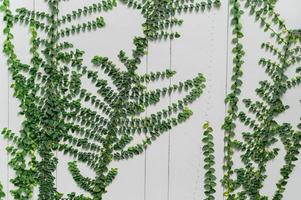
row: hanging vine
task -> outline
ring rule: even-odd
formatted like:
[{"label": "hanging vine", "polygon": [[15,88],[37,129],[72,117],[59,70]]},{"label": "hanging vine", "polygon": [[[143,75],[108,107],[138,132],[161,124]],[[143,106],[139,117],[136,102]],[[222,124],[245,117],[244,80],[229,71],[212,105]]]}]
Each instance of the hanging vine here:
[{"label": "hanging vine", "polygon": [[[59,7],[62,0],[44,0],[50,9],[46,12],[18,8],[14,14],[10,9],[10,0],[3,0],[0,8],[4,15],[5,28],[3,32],[6,36],[2,50],[7,56],[7,63],[13,82],[11,86],[15,96],[19,101],[20,113],[24,118],[21,129],[18,134],[5,127],[1,134],[13,144],[6,148],[11,157],[9,164],[16,174],[11,180],[15,187],[11,192],[14,199],[25,200],[32,199],[34,187],[39,187],[38,200],[61,199],[65,196],[56,189],[54,175],[58,162],[55,152],[59,151],[69,155],[74,159],[68,163],[68,168],[74,180],[80,188],[87,192],[88,196],[73,193],[67,194],[68,199],[80,200],[91,199],[101,199],[118,173],[118,169],[109,167],[112,162],[131,158],[140,154],[160,136],[179,124],[184,122],[193,114],[188,106],[200,97],[205,86],[205,79],[203,75],[166,87],[149,90],[145,87],[147,83],[165,80],[174,76],[176,72],[168,69],[164,71],[141,74],[137,72],[142,60],[146,56],[148,44],[152,41],[180,38],[180,33],[169,31],[173,26],[182,26],[183,20],[178,18],[177,14],[195,11],[198,12],[220,7],[220,0],[195,1],[171,0],[152,0],[148,1],[134,0],[104,0],[83,7],[61,16]],[[289,30],[274,8],[278,0],[230,0],[230,9],[232,33],[232,73],[230,90],[225,100],[227,107],[227,113],[222,127],[225,133],[224,140],[224,159],[222,184],[224,188],[224,197],[228,200],[266,200],[270,198],[260,193],[267,178],[267,165],[278,156],[280,149],[277,143],[282,143],[285,153],[284,164],[280,170],[280,175],[272,200],[281,200],[300,153],[301,123],[295,127],[291,124],[278,122],[277,117],[289,109],[282,97],[290,90],[301,85],[301,67],[296,68],[293,78],[287,75],[288,70],[301,63],[300,30]],[[113,63],[109,58],[97,55],[91,60],[91,66],[86,66],[83,59],[85,52],[65,40],[71,36],[105,28],[106,24],[103,17],[98,17],[85,23],[70,25],[83,17],[113,10],[120,2],[132,9],[138,9],[144,18],[143,35],[134,37],[132,54],[128,55],[122,50],[117,55],[125,70]],[[244,39],[242,18],[246,11],[255,18],[265,32],[269,32],[274,42],[264,42],[261,47],[272,55],[271,58],[260,58],[259,63],[270,78],[260,81],[256,93],[260,100],[253,100],[249,98],[241,99],[241,92],[245,52],[242,40]],[[214,199],[216,183],[214,154],[213,131],[209,124],[205,122],[203,140],[204,144],[203,148],[205,176],[204,181],[205,199]],[[24,63],[16,56],[12,29],[16,23],[26,24],[30,31],[30,47],[31,59],[29,64]],[[157,104],[162,98],[177,92],[186,92],[186,96],[163,109],[146,117],[141,116],[147,107]],[[78,162],[84,163],[96,173],[95,179],[83,176],[78,166]],[[88,79],[98,91],[94,94],[82,84],[82,79]],[[242,166],[234,166],[233,156],[236,151],[240,154]],[[236,127],[238,120],[250,130],[239,134]],[[137,134],[145,136],[140,143],[133,145],[133,140]],[[0,183],[0,200],[4,197],[3,187]],[[239,101],[243,103],[248,112],[238,107]],[[106,74],[109,80],[103,79],[100,73]],[[238,140],[236,136],[242,135],[242,139]]]},{"label": "hanging vine", "polygon": [[237,116],[239,96],[241,92],[242,81],[241,78],[243,74],[242,68],[244,63],[243,59],[245,52],[241,41],[244,36],[242,32],[242,28],[241,17],[244,13],[241,7],[240,0],[230,0],[230,9],[232,30],[233,38],[232,37],[233,50],[232,48],[233,58],[232,63],[233,65],[231,81],[232,81],[231,90],[227,96],[225,102],[227,105],[227,115],[225,119],[224,123],[222,127],[225,131],[224,142],[225,145],[224,150],[224,166],[223,164],[224,176],[222,182],[224,189],[225,187],[224,196],[228,199],[232,199],[234,198],[231,193],[234,191],[234,184],[232,178],[231,178],[234,172],[233,169],[233,162],[232,158],[234,153],[233,146],[235,134],[235,127],[236,129],[235,121],[237,118]]},{"label": "hanging vine", "polygon": [[210,126],[209,122],[205,122],[203,126],[203,130],[204,130],[202,139],[203,145],[202,149],[204,158],[204,167],[205,171],[204,182],[204,200],[213,200],[215,199],[214,195],[216,191],[216,186],[215,165],[214,147],[213,134],[213,130]]},{"label": "hanging vine", "polygon": [[[77,195],[73,193],[67,195],[69,199],[102,199],[103,195],[118,173],[117,168],[109,168],[112,161],[128,159],[140,154],[163,133],[167,132],[175,126],[186,121],[193,114],[188,105],[198,99],[203,92],[205,79],[201,73],[195,78],[167,87],[147,90],[145,84],[150,82],[161,81],[175,75],[175,71],[169,70],[144,74],[138,74],[137,70],[147,52],[148,43],[153,40],[172,39],[180,37],[179,33],[169,31],[171,27],[181,25],[184,21],[177,18],[176,14],[185,12],[210,10],[221,5],[219,0],[209,0],[200,2],[176,0],[177,1],[161,0],[144,1],[124,0],[120,1],[132,9],[138,9],[144,17],[143,30],[143,36],[136,36],[133,41],[134,47],[130,56],[121,50],[118,57],[127,70],[122,70],[106,57],[96,55],[91,61],[91,66],[84,66],[83,61],[84,51],[75,48],[74,45],[63,40],[73,35],[104,28],[106,23],[102,17],[98,17],[88,22],[67,27],[69,23],[86,16],[112,10],[117,6],[117,0],[104,0],[73,11],[61,17],[59,7],[61,0],[45,0],[49,9],[45,12],[23,8],[17,9],[14,15],[10,9],[10,0],[3,0],[1,8],[6,26],[3,31],[6,36],[3,50],[7,57],[7,61],[13,82],[14,95],[20,102],[20,115],[24,116],[20,135],[6,128],[2,131],[2,135],[8,140],[14,142],[7,149],[11,156],[9,164],[17,174],[11,181],[15,186],[11,193],[15,199],[26,200],[32,198],[34,187],[39,186],[38,200],[60,199],[64,196],[56,189],[54,172],[57,168],[58,160],[54,152],[60,151],[71,156],[74,160],[69,163],[69,170],[76,184],[90,195]],[[16,54],[14,49],[12,28],[17,23],[26,24],[29,28],[31,36],[31,62],[27,64],[23,63]],[[187,93],[185,97],[173,103],[169,106],[147,117],[140,117],[147,107],[158,103],[162,97],[183,91]],[[94,179],[83,176],[78,167],[78,162],[84,163],[94,171],[96,175]],[[82,78],[87,78],[97,90],[97,94],[93,94],[82,83]],[[144,140],[135,145],[131,144],[136,134],[144,134]],[[99,71],[106,73],[113,85],[99,75]],[[46,33],[46,37],[43,36],[39,33]]]},{"label": "hanging vine", "polygon": [[[233,70],[231,91],[226,99],[228,106],[228,113],[223,128],[226,132],[225,137],[225,152],[224,177],[222,181],[225,191],[224,195],[228,200],[237,199],[243,199],[266,200],[270,198],[260,193],[261,190],[267,177],[267,164],[278,156],[279,148],[276,144],[279,141],[283,144],[285,152],[285,162],[280,171],[280,178],[276,185],[276,190],[272,198],[274,200],[279,200],[283,198],[284,191],[299,155],[301,135],[300,128],[296,129],[290,123],[281,123],[277,122],[277,116],[289,109],[289,105],[285,105],[282,98],[289,90],[300,85],[301,81],[300,68],[297,68],[294,78],[286,75],[287,70],[300,63],[301,59],[298,44],[300,43],[298,31],[292,31],[287,29],[284,22],[274,10],[276,1],[272,0],[261,1],[249,0],[245,0],[245,8],[249,9],[249,14],[255,16],[256,21],[259,21],[264,31],[270,33],[276,44],[266,42],[262,44],[262,48],[273,54],[275,60],[268,58],[260,58],[259,65],[263,66],[270,79],[259,82],[260,87],[256,89],[256,93],[261,100],[252,100],[247,98],[242,101],[250,113],[246,113],[238,107],[241,82],[242,71],[241,68],[244,64],[242,58],[245,53],[239,39],[243,37],[242,28],[240,18],[244,13],[238,0],[233,0],[231,3],[231,9],[233,32],[234,38],[231,42],[234,44],[233,53]],[[249,127],[250,131],[241,133],[243,137],[242,142],[234,137],[238,134],[235,130],[237,118],[246,126]],[[239,151],[243,167],[233,167],[233,162],[232,157],[235,151]]]},{"label": "hanging vine", "polygon": [[0,182],[0,199],[4,198],[5,197],[5,193],[4,193],[2,184]]}]

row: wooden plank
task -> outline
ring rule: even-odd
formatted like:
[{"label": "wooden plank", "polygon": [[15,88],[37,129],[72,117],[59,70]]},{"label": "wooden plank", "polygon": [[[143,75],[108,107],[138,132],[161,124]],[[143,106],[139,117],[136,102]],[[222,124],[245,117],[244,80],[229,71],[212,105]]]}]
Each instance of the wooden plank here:
[{"label": "wooden plank", "polygon": [[[157,138],[157,140],[150,145],[146,152],[146,181],[145,200],[161,199],[163,200],[167,198],[168,191],[168,187],[169,155],[169,133],[167,132]],[[169,39],[164,41],[152,42],[149,43],[148,58],[148,71],[151,72],[163,71],[170,68],[170,43]],[[161,101],[157,104],[148,108],[148,115],[155,113],[160,110],[166,109],[169,104],[169,99],[170,99],[167,95],[166,97],[162,97]],[[150,83],[148,86],[149,89],[152,89],[166,87],[170,85],[170,81],[167,79],[163,81],[159,81],[155,83]]]},{"label": "wooden plank", "polygon": [[[173,84],[195,77],[201,72],[206,78],[206,87],[201,97],[191,105],[189,107],[193,110],[193,115],[190,119],[171,131],[170,178],[170,199],[174,200],[191,199],[195,200],[204,198],[203,189],[203,178],[204,174],[203,165],[203,159],[201,149],[202,123],[209,121],[214,130],[216,149],[217,167],[217,176],[221,178],[222,172],[221,167],[223,160],[223,133],[220,128],[224,117],[224,108],[225,110],[224,100],[226,80],[227,24],[227,12],[226,1],[222,1],[223,6],[217,10],[206,11],[203,13],[189,13],[180,16],[184,21],[183,26],[174,30],[177,31],[182,35],[179,39],[174,40],[172,44],[172,68],[177,71],[177,75],[172,80]],[[216,198],[222,200],[222,190],[218,186]],[[172,102],[186,95],[182,94],[177,94],[172,97]]]}]

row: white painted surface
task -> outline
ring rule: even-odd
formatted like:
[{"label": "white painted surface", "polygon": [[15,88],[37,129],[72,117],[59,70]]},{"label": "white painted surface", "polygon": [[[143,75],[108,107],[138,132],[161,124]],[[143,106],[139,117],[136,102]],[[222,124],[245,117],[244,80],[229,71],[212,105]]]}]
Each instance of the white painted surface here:
[{"label": "white painted surface", "polygon": [[[130,160],[112,164],[120,169],[118,176],[108,189],[105,200],[199,200],[203,198],[202,180],[204,173],[202,167],[201,144],[201,124],[209,120],[215,131],[217,170],[218,177],[222,177],[223,141],[223,133],[220,128],[224,118],[226,85],[230,84],[229,80],[231,68],[231,45],[227,45],[229,38],[227,20],[228,13],[227,0],[222,0],[222,7],[218,10],[196,14],[187,14],[179,16],[184,19],[183,27],[175,29],[181,33],[182,37],[173,41],[152,42],[149,46],[149,53],[138,70],[142,73],[146,71],[161,71],[169,67],[177,71],[177,75],[170,81],[174,83],[191,78],[202,72],[206,77],[206,88],[201,98],[191,106],[195,115],[188,121],[162,136],[148,148],[145,154],[138,156]],[[106,28],[83,35],[75,36],[69,39],[78,48],[85,50],[85,64],[89,65],[91,58],[95,55],[101,55],[109,57],[112,61],[119,65],[117,54],[122,49],[131,54],[133,36],[142,35],[141,25],[143,19],[139,12],[128,8],[119,3],[118,7],[107,13],[101,13],[106,22]],[[253,17],[245,16],[243,20],[245,37],[244,42],[247,54],[245,58],[243,96],[255,98],[254,90],[257,86],[258,81],[266,78],[263,69],[257,64],[260,57],[266,53],[259,48],[262,41],[270,40],[267,34],[262,31],[254,21]],[[5,58],[1,54],[0,59],[0,110],[0,128],[7,127],[17,131],[20,127],[21,118],[17,115],[18,109],[18,103],[12,96],[12,91],[8,89],[9,80],[5,63]],[[70,159],[69,157],[58,153],[59,161],[57,172],[57,187],[60,192],[67,193],[74,191],[80,194],[84,192],[79,190],[67,169],[67,163]],[[301,28],[300,0],[279,0],[277,10],[283,17],[291,28]],[[298,100],[301,99],[300,88],[296,88],[285,96],[285,101],[293,107],[278,119],[297,124],[301,114],[301,107]],[[13,176],[12,170],[8,170],[8,158],[5,149],[7,142],[0,138],[0,179],[7,193],[13,187],[7,180]],[[24,26],[15,30],[17,46],[17,53],[24,62],[29,62],[28,47],[27,30]],[[297,200],[301,193],[297,188],[301,183],[299,177],[301,173],[301,160],[297,166],[287,188],[285,200]],[[270,176],[263,190],[264,194],[271,195],[275,189],[275,183],[282,160],[275,160],[269,170]],[[73,0],[71,4],[67,1],[61,4],[61,14],[69,12],[74,9],[90,3],[97,2],[97,0]],[[150,107],[147,111],[146,116],[165,107],[171,102],[175,101],[180,95],[174,95],[170,98],[165,98],[155,107]],[[34,0],[12,0],[12,8],[24,6],[32,9]],[[169,80],[148,85],[150,89],[169,85]],[[35,0],[35,10],[45,10],[46,6],[43,1]],[[83,165],[80,166],[86,176],[93,176],[92,172]],[[218,183],[216,199],[222,200],[222,189]],[[0,34],[0,38],[2,43],[4,35]],[[227,76],[227,62],[230,63]],[[1,31],[4,25],[0,22]],[[12,199],[8,194],[7,199]]]}]

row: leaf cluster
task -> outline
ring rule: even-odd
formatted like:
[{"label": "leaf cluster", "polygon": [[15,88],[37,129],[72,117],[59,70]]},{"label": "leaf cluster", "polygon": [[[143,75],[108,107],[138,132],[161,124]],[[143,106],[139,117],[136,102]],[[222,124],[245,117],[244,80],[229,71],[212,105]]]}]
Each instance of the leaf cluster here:
[{"label": "leaf cluster", "polygon": [[[188,1],[121,1],[129,7],[140,10],[145,19],[142,36],[136,36],[133,40],[134,47],[130,56],[122,50],[118,53],[118,57],[123,66],[117,66],[109,58],[98,55],[94,56],[89,66],[85,66],[83,58],[86,53],[65,40],[75,34],[83,34],[104,28],[106,24],[103,17],[99,16],[85,23],[75,24],[77,20],[114,9],[117,5],[117,0],[103,0],[72,11],[60,17],[60,0],[45,0],[48,6],[48,11],[29,10],[25,8],[18,8],[14,15],[10,9],[10,0],[4,0],[1,6],[6,26],[3,31],[6,36],[3,52],[7,55],[7,63],[13,82],[11,86],[14,91],[14,96],[19,100],[20,114],[24,117],[21,130],[17,134],[8,129],[2,130],[2,135],[12,143],[7,149],[11,156],[10,165],[17,174],[11,181],[15,186],[11,193],[15,199],[26,200],[32,198],[34,187],[39,186],[39,200],[61,199],[64,195],[56,190],[54,173],[58,163],[56,152],[61,152],[70,156],[73,161],[69,162],[68,168],[76,184],[90,195],[67,194],[69,199],[95,199],[100,200],[107,191],[107,188],[117,176],[118,170],[110,167],[113,161],[128,159],[140,154],[160,136],[179,124],[189,119],[193,114],[188,106],[201,96],[205,87],[205,77],[199,73],[195,78],[160,88],[149,89],[145,86],[149,83],[166,80],[174,76],[176,71],[169,70],[139,74],[138,69],[147,53],[148,44],[151,40],[179,38],[180,34],[169,31],[174,26],[179,26],[184,22],[175,15],[184,12],[209,10],[213,7],[220,7],[220,0],[201,2]],[[23,63],[18,57],[15,52],[12,29],[15,24],[23,24],[27,26],[30,32],[30,63]],[[184,97],[171,103],[166,107],[143,118],[142,115],[149,106],[156,105],[163,98],[179,92],[187,93]],[[84,163],[96,174],[95,178],[84,177],[78,168],[78,162]],[[83,84],[83,79],[87,79],[97,92],[93,92]],[[136,135],[142,135],[144,139],[136,144],[132,144]]]},{"label": "leaf cluster", "polygon": [[[269,0],[263,1],[246,0],[245,6],[251,16],[255,17],[256,22],[259,22],[263,30],[269,33],[274,42],[266,42],[262,44],[261,48],[272,54],[274,58],[261,58],[258,65],[262,66],[270,79],[260,81],[256,93],[260,100],[242,99],[242,102],[249,112],[247,113],[238,107],[240,90],[243,83],[240,78],[243,74],[241,69],[244,65],[243,58],[245,54],[241,40],[243,36],[241,17],[245,12],[242,8],[240,1],[232,0],[230,5],[232,19],[231,24],[233,28],[233,47],[232,52],[234,56],[233,63],[232,83],[230,92],[226,99],[228,110],[223,127],[225,131],[225,152],[224,175],[222,182],[225,191],[224,196],[228,199],[260,199],[264,200],[269,198],[260,193],[267,178],[267,164],[277,157],[280,150],[276,143],[281,142],[284,148],[285,152],[284,164],[279,172],[281,177],[276,184],[276,191],[271,199],[275,200],[279,200],[283,198],[283,194],[298,157],[301,146],[300,141],[300,130],[295,128],[289,123],[281,123],[277,122],[277,116],[286,112],[290,107],[283,102],[283,96],[290,90],[300,85],[301,81],[299,67],[293,77],[287,76],[287,70],[300,63],[299,44],[299,38],[295,31],[288,30],[280,16],[274,9],[276,1]],[[236,150],[239,151],[243,167],[234,167],[232,158]],[[239,133],[235,130],[237,119],[245,126],[251,131]],[[235,135],[242,134],[242,140],[237,140]]]},{"label": "leaf cluster", "polygon": [[203,126],[203,130],[204,130],[202,139],[203,145],[202,150],[204,158],[204,167],[205,171],[204,184],[204,193],[205,195],[204,200],[213,200],[215,199],[214,195],[216,191],[215,189],[216,187],[215,165],[214,147],[213,134],[213,130],[210,126],[209,122],[206,122]]}]

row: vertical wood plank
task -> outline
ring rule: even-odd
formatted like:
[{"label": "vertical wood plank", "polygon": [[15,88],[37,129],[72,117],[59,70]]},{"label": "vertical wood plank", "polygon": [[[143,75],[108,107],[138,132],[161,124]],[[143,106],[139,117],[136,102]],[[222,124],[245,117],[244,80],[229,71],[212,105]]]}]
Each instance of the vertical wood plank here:
[{"label": "vertical wood plank", "polygon": [[[163,200],[167,199],[168,189],[168,150],[169,136],[167,132],[162,135],[154,142],[148,148],[146,154],[146,182],[145,199],[148,200],[158,199]],[[170,68],[170,44],[169,40],[163,40],[149,43],[148,60],[148,71],[151,72],[163,71]],[[149,115],[165,108],[169,105],[169,96],[161,97],[160,101],[157,105],[148,107],[148,115]],[[167,78],[166,80],[148,84],[148,88],[151,89],[160,88],[169,86],[170,82]]]},{"label": "vertical wood plank", "polygon": [[[214,135],[216,144],[217,172],[217,176],[221,177],[222,173],[221,169],[223,154],[223,134],[220,128],[224,117],[224,101],[226,78],[226,68],[227,18],[227,10],[226,1],[223,1],[220,9],[214,9],[200,13],[189,13],[180,16],[184,21],[183,26],[176,31],[181,32],[181,37],[173,42],[172,51],[172,63],[173,69],[177,71],[177,76],[171,80],[175,83],[196,77],[199,73],[203,73],[206,78],[206,87],[201,97],[190,106],[194,114],[190,119],[171,131],[171,150],[170,169],[171,173],[170,188],[170,199],[174,200],[191,199],[195,200],[204,198],[203,189],[203,178],[204,174],[203,165],[203,158],[201,155],[201,139],[202,131],[201,126],[205,121],[209,121],[214,130]],[[218,186],[216,198],[222,200],[222,191]],[[175,101],[184,95],[173,95],[172,101]]]}]

